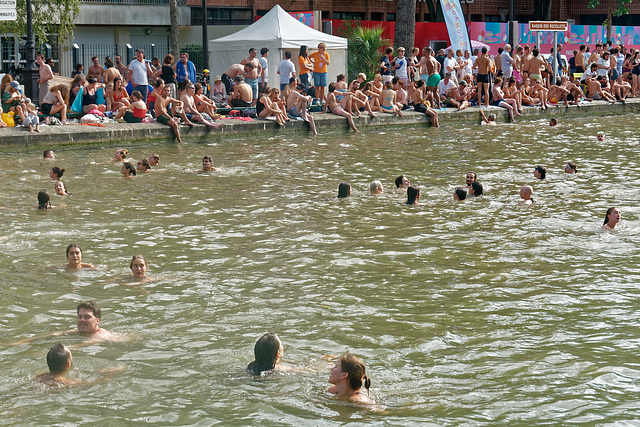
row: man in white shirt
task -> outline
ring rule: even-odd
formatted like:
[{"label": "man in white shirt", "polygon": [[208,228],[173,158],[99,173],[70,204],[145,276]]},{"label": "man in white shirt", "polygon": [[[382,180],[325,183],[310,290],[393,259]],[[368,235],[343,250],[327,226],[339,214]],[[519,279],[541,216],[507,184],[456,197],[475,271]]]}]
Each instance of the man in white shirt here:
[{"label": "man in white shirt", "polygon": [[136,58],[129,64],[129,81],[131,81],[133,86],[132,91],[138,90],[142,95],[142,99],[146,104],[148,92],[148,76],[153,74],[149,64],[144,58],[144,51],[141,49],[136,49]]},{"label": "man in white shirt", "polygon": [[279,64],[278,68],[277,73],[280,77],[280,90],[283,91],[285,87],[288,85],[292,76],[295,76],[295,66],[291,60],[291,51],[285,51],[285,59]]},{"label": "man in white shirt", "polygon": [[447,72],[451,72],[451,78],[457,86],[456,71],[458,67],[458,63],[454,57],[454,52],[452,48],[447,52],[447,56],[444,60],[444,68],[445,76]]},{"label": "man in white shirt", "polygon": [[452,79],[452,73],[446,70],[445,74],[445,78],[439,83],[438,88],[441,98],[449,97],[450,96],[448,92],[453,89],[457,89],[457,85]]}]

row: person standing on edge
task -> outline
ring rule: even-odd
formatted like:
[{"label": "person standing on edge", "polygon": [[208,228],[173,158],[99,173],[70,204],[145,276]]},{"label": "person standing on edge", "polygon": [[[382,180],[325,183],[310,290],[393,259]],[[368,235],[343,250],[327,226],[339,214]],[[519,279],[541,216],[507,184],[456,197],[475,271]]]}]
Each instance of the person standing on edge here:
[{"label": "person standing on edge", "polygon": [[295,76],[295,66],[291,60],[291,51],[285,51],[285,59],[281,61],[278,67],[277,73],[280,77],[280,90],[283,91],[289,82],[291,77]]},{"label": "person standing on edge", "polygon": [[256,57],[257,51],[254,47],[249,50],[249,57],[244,59],[241,63],[243,65],[251,64],[254,69],[246,71],[244,81],[250,86],[252,90],[253,100],[253,106],[258,98],[258,78],[262,73],[262,65],[261,67],[260,62]]},{"label": "person standing on edge", "polygon": [[141,49],[136,49],[136,58],[129,65],[129,80],[132,84],[132,91],[138,90],[142,94],[142,99],[146,104],[148,93],[148,76],[153,74],[149,64],[144,58],[144,51]]},{"label": "person standing on edge", "polygon": [[180,83],[187,79],[195,84],[196,82],[196,69],[194,63],[188,59],[189,57],[188,53],[182,52],[180,55],[180,60],[173,67],[176,73],[176,79],[177,83]]},{"label": "person standing on edge", "polygon": [[310,74],[313,70],[313,65],[310,61],[308,57],[308,49],[306,45],[302,45],[299,52],[298,61],[299,74],[301,83],[305,85],[305,94],[309,87],[309,80]]},{"label": "person standing on edge", "polygon": [[327,86],[327,78],[328,66],[330,63],[330,59],[328,53],[326,53],[326,47],[325,43],[318,43],[318,51],[313,53],[309,57],[313,63],[313,71],[315,91],[315,97],[318,102],[324,103],[326,99],[325,93],[325,89]]},{"label": "person standing on edge", "polygon": [[264,46],[261,50],[261,57],[259,60],[260,66],[262,67],[262,71],[260,75],[260,88],[262,92],[268,85],[268,60],[267,60],[269,53],[269,49]]},{"label": "person standing on edge", "polygon": [[38,103],[42,104],[45,96],[48,93],[51,86],[51,81],[54,77],[53,71],[50,66],[45,63],[43,55],[38,54],[36,59],[39,66],[39,78],[38,82],[39,86],[39,99]]}]

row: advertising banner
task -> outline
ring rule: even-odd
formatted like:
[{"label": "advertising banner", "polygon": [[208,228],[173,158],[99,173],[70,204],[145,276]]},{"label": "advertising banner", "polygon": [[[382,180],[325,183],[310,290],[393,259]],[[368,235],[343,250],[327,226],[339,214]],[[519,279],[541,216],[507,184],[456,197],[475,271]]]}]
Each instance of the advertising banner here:
[{"label": "advertising banner", "polygon": [[451,43],[451,47],[454,51],[459,49],[472,51],[464,17],[459,0],[441,0],[442,8],[449,36]]}]

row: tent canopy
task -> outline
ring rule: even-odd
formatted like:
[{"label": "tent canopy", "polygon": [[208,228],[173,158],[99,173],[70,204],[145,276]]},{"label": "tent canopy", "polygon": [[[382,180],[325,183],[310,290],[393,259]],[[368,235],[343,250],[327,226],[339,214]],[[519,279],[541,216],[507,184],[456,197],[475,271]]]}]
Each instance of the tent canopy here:
[{"label": "tent canopy", "polygon": [[309,53],[314,52],[320,42],[325,42],[330,59],[328,74],[328,81],[334,81],[337,74],[346,73],[347,39],[323,33],[301,23],[282,9],[279,5],[275,5],[268,13],[251,25],[233,34],[217,39],[209,41],[209,67],[212,75],[222,75],[231,64],[239,63],[248,56],[249,48],[255,48],[260,52],[261,48],[265,47],[269,49],[268,65],[268,84],[272,87],[279,87],[280,80],[277,71],[278,65],[284,57],[284,51],[291,51],[292,55],[291,59],[295,65],[298,73],[297,60],[300,46],[305,45],[309,47]]}]

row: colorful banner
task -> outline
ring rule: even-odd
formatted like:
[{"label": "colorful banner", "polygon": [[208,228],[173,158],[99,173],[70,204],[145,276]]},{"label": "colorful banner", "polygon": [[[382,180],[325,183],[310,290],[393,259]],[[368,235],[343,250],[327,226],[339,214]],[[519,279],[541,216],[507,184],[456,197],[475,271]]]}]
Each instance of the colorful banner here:
[{"label": "colorful banner", "polygon": [[464,16],[462,12],[459,0],[441,0],[441,3],[450,41],[451,41],[451,47],[454,51],[459,49],[472,51],[466,25]]},{"label": "colorful banner", "polygon": [[309,27],[314,28],[314,12],[289,12],[290,15],[300,22],[304,24]]}]

